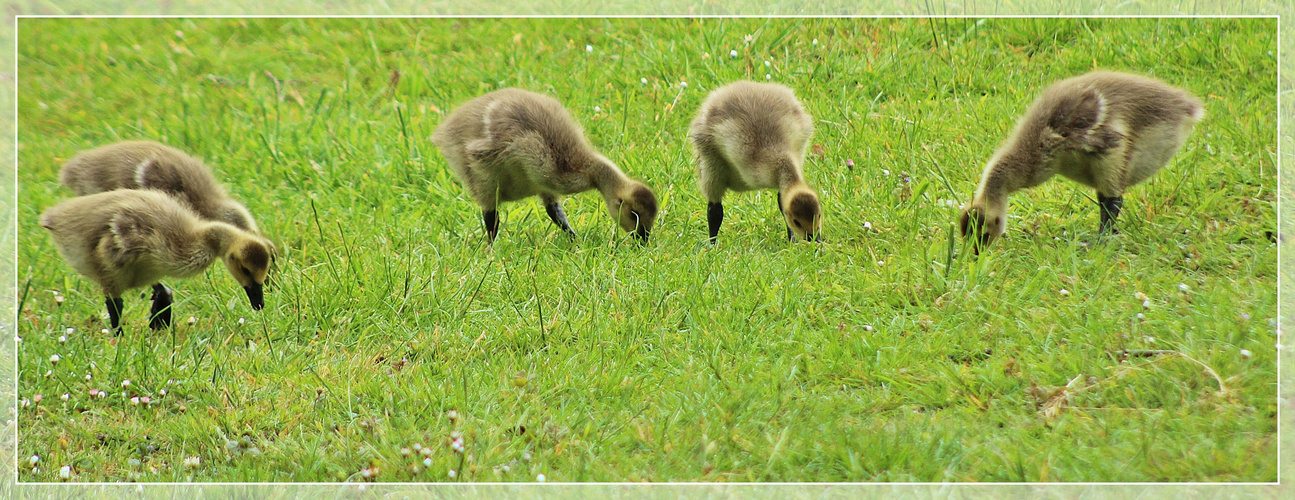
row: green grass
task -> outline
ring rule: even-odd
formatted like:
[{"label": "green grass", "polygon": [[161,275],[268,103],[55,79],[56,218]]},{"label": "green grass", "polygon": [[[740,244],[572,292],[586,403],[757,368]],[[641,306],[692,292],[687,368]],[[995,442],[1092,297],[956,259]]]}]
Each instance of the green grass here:
[{"label": "green grass", "polygon": [[[18,156],[19,398],[44,400],[19,410],[19,480],[53,482],[68,464],[76,481],[342,481],[376,465],[383,481],[611,481],[1276,481],[1276,247],[1264,234],[1276,230],[1276,21],[1269,19],[878,19],[579,19],[483,20],[23,19],[18,23]],[[165,141],[206,159],[281,249],[265,311],[254,312],[221,265],[188,281],[176,281],[178,328],[148,332],[146,301],[127,295],[124,337],[103,335],[103,300],[95,286],[63,264],[37,217],[71,192],[56,183],[61,162],[82,149],[135,137]],[[1180,154],[1159,176],[1127,193],[1120,237],[1094,245],[1098,212],[1087,189],[1061,179],[1011,198],[1008,236],[979,258],[949,254],[950,228],[988,158],[1042,85],[1097,67],[1154,75],[1202,96],[1208,115]],[[486,248],[478,213],[427,138],[447,111],[477,95],[506,85],[551,93],[568,105],[597,147],[656,191],[663,209],[651,246],[642,249],[617,229],[594,192],[568,197],[563,205],[580,237],[572,242],[553,226],[533,199],[502,206],[503,234]],[[721,245],[705,245],[704,201],[696,190],[686,126],[706,93],[728,81],[766,76],[795,89],[816,120],[818,152],[807,159],[807,176],[825,202],[824,244],[787,244],[771,191],[729,196]],[[400,448],[432,446],[431,467],[415,475]],[[1120,359],[1122,349],[1164,349],[1180,354]],[[465,434],[466,455],[449,450],[453,429]],[[1070,399],[1046,397],[1070,382]],[[127,397],[148,395],[153,406],[132,405]]]}]

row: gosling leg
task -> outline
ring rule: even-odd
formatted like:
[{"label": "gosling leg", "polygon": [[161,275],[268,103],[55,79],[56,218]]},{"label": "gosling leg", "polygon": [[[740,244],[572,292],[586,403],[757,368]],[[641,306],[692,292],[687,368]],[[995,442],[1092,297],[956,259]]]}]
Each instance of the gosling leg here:
[{"label": "gosling leg", "polygon": [[1114,227],[1115,222],[1121,211],[1123,199],[1122,196],[1117,196],[1109,197],[1098,194],[1098,198],[1101,214],[1101,220],[1099,230],[1099,234],[1120,234]]},{"label": "gosling leg", "polygon": [[[784,215],[783,219],[785,224],[785,214],[782,207],[781,200],[781,193],[779,192],[776,199],[777,204],[780,214]],[[789,225],[786,229],[787,237],[789,241],[793,242],[795,241],[794,234]]]},{"label": "gosling leg", "polygon": [[172,322],[172,309],[173,299],[171,290],[159,282],[153,285],[152,304],[150,311],[150,328],[157,330],[166,328],[170,326]]},{"label": "gosling leg", "polygon": [[110,322],[111,328],[115,335],[119,335],[123,332],[120,326],[122,313],[124,309],[124,303],[122,297],[107,297],[106,301]]},{"label": "gosling leg", "polygon": [[721,202],[709,202],[707,212],[710,242],[715,245],[717,238],[723,218],[723,208]]},{"label": "gosling leg", "polygon": [[577,237],[576,233],[570,226],[561,206],[557,201],[553,201],[553,202],[545,204],[546,211],[551,220],[561,229],[573,238]]},{"label": "gosling leg", "polygon": [[495,239],[499,230],[499,223],[497,210],[491,210],[483,211],[483,220],[489,241],[491,244]]}]

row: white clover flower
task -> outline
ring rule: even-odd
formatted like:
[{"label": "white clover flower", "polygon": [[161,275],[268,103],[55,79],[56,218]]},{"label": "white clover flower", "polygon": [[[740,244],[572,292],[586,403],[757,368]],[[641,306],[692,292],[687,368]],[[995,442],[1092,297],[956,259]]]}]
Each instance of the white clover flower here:
[{"label": "white clover flower", "polygon": [[731,58],[735,58],[738,56],[738,52],[735,50],[731,50],[729,54]]},{"label": "white clover flower", "polygon": [[58,339],[59,344],[66,343],[67,339],[67,336],[65,335],[61,335]]},{"label": "white clover flower", "polygon": [[410,448],[406,447],[402,447],[400,450],[400,454],[405,457],[407,457],[411,455],[412,451]]},{"label": "white clover flower", "polygon": [[457,471],[453,469],[449,469],[447,474],[449,478],[456,478],[457,474]]},{"label": "white clover flower", "polygon": [[529,462],[532,458],[532,454],[529,452],[524,452],[522,456],[522,460],[524,461],[528,461]]},{"label": "white clover flower", "polygon": [[65,331],[66,334],[69,335],[73,334],[75,331],[76,330],[72,327],[68,327]]},{"label": "white clover flower", "polygon": [[648,82],[648,80],[644,77],[640,79],[641,84],[646,85]]},{"label": "white clover flower", "polygon": [[1066,289],[1060,289],[1058,293],[1062,296],[1069,296],[1070,294],[1070,292]]},{"label": "white clover flower", "polygon": [[538,482],[546,482],[546,476],[542,473],[541,473],[537,475],[536,480]]},{"label": "white clover flower", "polygon": [[771,68],[771,62],[767,60],[764,61],[764,66],[767,68]]},{"label": "white clover flower", "polygon": [[64,479],[65,480],[70,479],[71,475],[71,466],[65,465],[60,469],[59,474],[60,479]]},{"label": "white clover flower", "polygon": [[39,456],[35,454],[34,454],[30,457],[29,457],[28,461],[31,466],[35,466],[40,460]]},{"label": "white clover flower", "polygon": [[422,461],[425,467],[429,467],[433,464],[431,458],[426,458]]},{"label": "white clover flower", "polygon": [[1151,307],[1151,302],[1148,300],[1144,300],[1142,303],[1142,307],[1145,309],[1150,309]]},{"label": "white clover flower", "polygon": [[598,113],[602,111],[601,107],[599,106],[594,106],[593,110],[594,110],[595,113]]},{"label": "white clover flower", "polygon": [[587,53],[592,53],[593,51],[594,50],[592,45],[586,45],[585,49]]},{"label": "white clover flower", "polygon": [[765,76],[766,80],[771,80],[771,74],[768,74],[768,72]]},{"label": "white clover flower", "polygon": [[688,85],[686,81],[681,81],[679,85],[681,89],[685,89],[689,86]]},{"label": "white clover flower", "polygon": [[812,41],[812,45],[818,45],[819,42],[817,38],[814,38]]},{"label": "white clover flower", "polygon": [[126,379],[121,382],[121,385],[124,389],[124,387],[128,387],[131,385],[131,381],[128,379]]},{"label": "white clover flower", "polygon": [[61,357],[57,354],[53,354],[49,359],[50,363],[54,365],[57,365],[61,359]]},{"label": "white clover flower", "polygon": [[196,456],[191,456],[184,459],[183,463],[185,467],[191,468],[195,468],[200,466],[201,462],[200,457]]},{"label": "white clover flower", "polygon": [[1137,313],[1136,318],[1140,320],[1145,319],[1145,315],[1142,313]]},{"label": "white clover flower", "polygon": [[1189,286],[1184,283],[1180,283],[1178,286],[1179,290],[1184,293],[1189,291],[1190,290]]},{"label": "white clover flower", "polygon": [[865,331],[870,332],[874,330],[874,327],[870,325],[864,325],[863,328]]},{"label": "white clover flower", "polygon": [[1135,293],[1135,299],[1139,300],[1140,301],[1145,301],[1149,299],[1147,295],[1140,291],[1139,291]]},{"label": "white clover flower", "polygon": [[69,393],[65,393],[61,395],[60,398],[63,401],[67,401],[70,399],[70,395]]},{"label": "white clover flower", "polygon": [[1244,358],[1249,358],[1252,356],[1252,352],[1247,349],[1240,349],[1239,354]]}]

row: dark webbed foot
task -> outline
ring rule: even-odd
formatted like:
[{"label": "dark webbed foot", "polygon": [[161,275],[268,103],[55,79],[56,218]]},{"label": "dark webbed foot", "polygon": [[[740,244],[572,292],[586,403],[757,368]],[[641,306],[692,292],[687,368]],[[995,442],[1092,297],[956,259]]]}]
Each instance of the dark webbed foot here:
[{"label": "dark webbed foot", "polygon": [[1101,215],[1101,220],[1099,230],[1099,234],[1120,234],[1114,227],[1115,222],[1121,212],[1123,200],[1122,196],[1107,197],[1099,194],[1098,199]]},{"label": "dark webbed foot", "polygon": [[574,238],[578,236],[576,233],[570,226],[563,210],[560,204],[556,202],[553,202],[545,205],[546,212],[552,221],[562,230]]},{"label": "dark webbed foot", "polygon": [[499,225],[498,214],[496,210],[491,210],[487,211],[483,211],[483,220],[486,230],[489,242],[493,243],[493,242],[497,236],[499,229]]},{"label": "dark webbed foot", "polygon": [[108,297],[105,302],[107,307],[110,321],[110,325],[114,335],[119,335],[123,332],[120,325],[122,313],[124,309],[124,303],[122,297]]},{"label": "dark webbed foot", "polygon": [[172,324],[172,292],[166,287],[160,283],[153,285],[152,302],[150,310],[150,318],[149,327],[155,330],[167,328]]},{"label": "dark webbed foot", "polygon": [[707,214],[709,231],[709,239],[712,244],[717,243],[717,238],[723,219],[723,210],[722,203],[716,202],[712,202],[708,204]]}]

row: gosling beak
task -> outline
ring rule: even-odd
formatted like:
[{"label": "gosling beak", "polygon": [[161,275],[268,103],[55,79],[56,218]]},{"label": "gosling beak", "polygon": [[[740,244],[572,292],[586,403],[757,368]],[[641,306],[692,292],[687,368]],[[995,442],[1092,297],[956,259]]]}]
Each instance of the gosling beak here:
[{"label": "gosling beak", "polygon": [[649,238],[650,230],[642,226],[636,228],[635,236],[639,240],[641,244],[648,244]]},{"label": "gosling beak", "polygon": [[251,307],[255,310],[262,310],[264,307],[263,286],[259,283],[255,283],[251,285],[245,286],[244,289],[249,299]]}]

